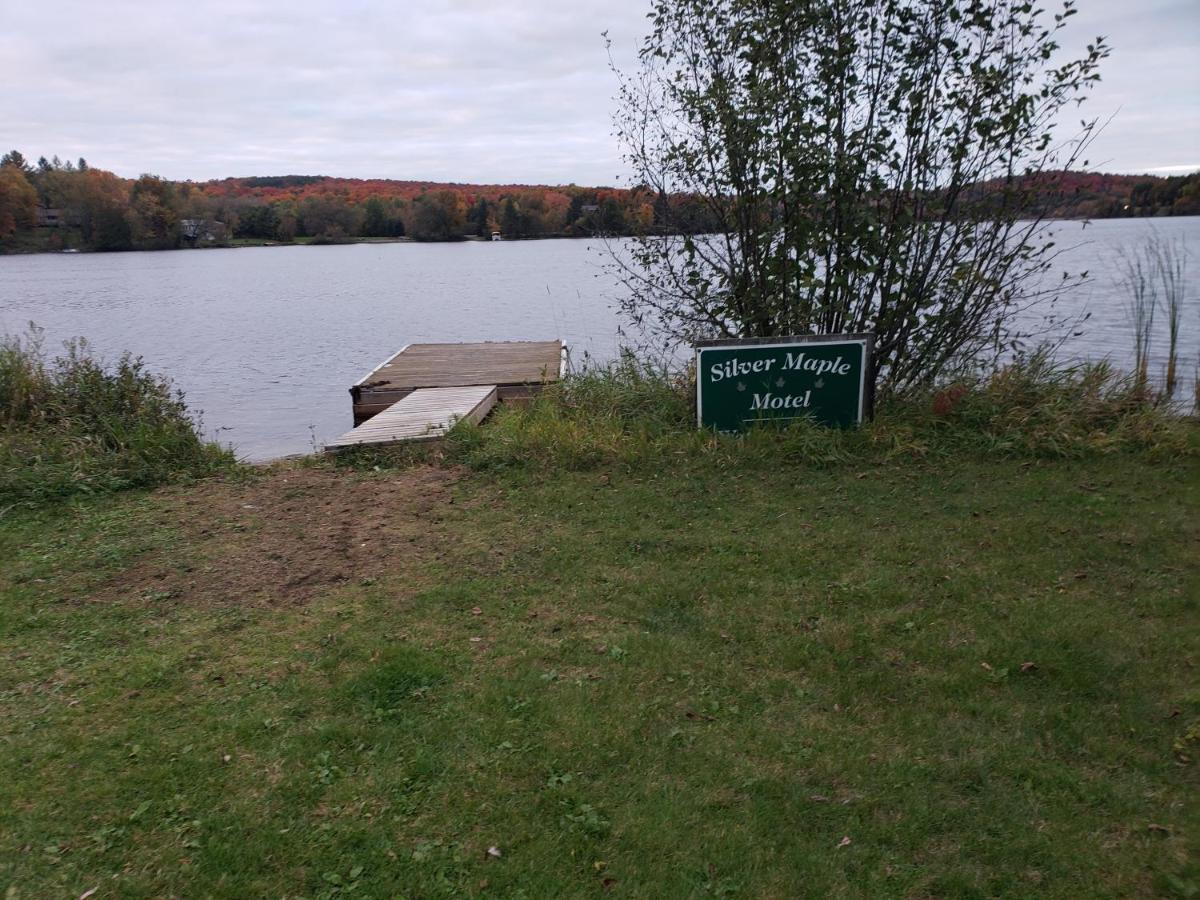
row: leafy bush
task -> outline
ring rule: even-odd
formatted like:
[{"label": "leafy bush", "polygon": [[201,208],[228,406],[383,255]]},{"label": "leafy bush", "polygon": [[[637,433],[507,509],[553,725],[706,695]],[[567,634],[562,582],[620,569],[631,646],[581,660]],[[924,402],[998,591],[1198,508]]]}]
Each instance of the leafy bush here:
[{"label": "leafy bush", "polygon": [[147,372],[141,359],[125,354],[110,368],[94,357],[84,340],[69,341],[64,355],[48,362],[43,352],[40,333],[34,330],[25,338],[7,336],[0,340],[0,499],[41,499],[159,484],[182,476],[199,476],[234,464],[232,453],[202,439],[181,395],[166,378]]}]

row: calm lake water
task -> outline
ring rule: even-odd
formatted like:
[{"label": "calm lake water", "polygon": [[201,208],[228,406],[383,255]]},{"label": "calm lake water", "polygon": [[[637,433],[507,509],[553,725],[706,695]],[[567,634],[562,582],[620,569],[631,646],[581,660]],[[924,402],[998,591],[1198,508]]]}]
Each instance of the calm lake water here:
[{"label": "calm lake water", "polygon": [[[595,241],[546,241],[444,244],[370,244],[111,254],[0,256],[0,333],[21,333],[31,320],[44,329],[49,350],[71,336],[86,336],[99,354],[112,359],[127,349],[144,358],[152,369],[169,374],[202,416],[206,431],[253,461],[308,451],[351,427],[348,387],[406,343],[429,341],[536,340],[563,338],[577,364],[584,354],[606,361],[618,352],[621,320],[614,307],[620,289],[603,270],[604,250]],[[1092,314],[1062,348],[1064,359],[1108,359],[1128,369],[1133,345],[1124,296],[1116,282],[1119,250],[1138,246],[1152,228],[1165,238],[1183,236],[1189,247],[1191,288],[1184,313],[1181,372],[1190,387],[1200,341],[1200,217],[1056,224],[1060,268],[1091,273],[1090,283],[1059,298],[1052,312],[1061,318]],[[1154,368],[1166,366],[1165,316],[1158,315]]]}]

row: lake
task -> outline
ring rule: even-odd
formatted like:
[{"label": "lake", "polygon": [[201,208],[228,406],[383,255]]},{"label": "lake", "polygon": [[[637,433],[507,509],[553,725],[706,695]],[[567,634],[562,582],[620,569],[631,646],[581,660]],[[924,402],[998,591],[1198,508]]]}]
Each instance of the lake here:
[{"label": "lake", "polygon": [[[31,320],[44,329],[48,350],[73,336],[85,336],[102,356],[112,359],[127,350],[143,357],[153,370],[169,374],[203,418],[206,431],[251,461],[307,452],[351,427],[348,387],[405,344],[413,342],[564,339],[576,365],[586,356],[603,361],[615,357],[620,345],[619,287],[604,269],[604,248],[596,241],[550,240],[445,244],[392,243],[107,254],[67,254],[0,257],[0,333],[22,333]],[[1066,340],[1060,355],[1071,360],[1108,358],[1125,369],[1131,367],[1133,341],[1124,295],[1116,281],[1119,251],[1137,247],[1153,227],[1164,238],[1184,237],[1192,255],[1188,272],[1193,286],[1200,275],[1200,217],[1055,223],[1056,241],[1065,249],[1057,269],[1090,270],[1090,283],[1058,298],[1053,314],[1070,319],[1089,311],[1090,318]],[[1189,290],[1182,327],[1181,375],[1190,388],[1200,345],[1200,292]],[[1159,313],[1152,358],[1155,372],[1166,366],[1166,316]]]}]

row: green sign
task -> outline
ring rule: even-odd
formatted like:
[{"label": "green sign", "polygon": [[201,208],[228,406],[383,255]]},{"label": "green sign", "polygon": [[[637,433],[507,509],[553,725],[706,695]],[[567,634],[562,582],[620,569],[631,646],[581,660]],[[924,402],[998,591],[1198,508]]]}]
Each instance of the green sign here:
[{"label": "green sign", "polygon": [[872,334],[808,337],[788,337],[704,342],[696,346],[697,408],[699,426],[727,433],[740,432],[761,423],[783,424],[806,417],[827,426],[846,427],[860,423],[867,414],[866,395],[873,340]]}]

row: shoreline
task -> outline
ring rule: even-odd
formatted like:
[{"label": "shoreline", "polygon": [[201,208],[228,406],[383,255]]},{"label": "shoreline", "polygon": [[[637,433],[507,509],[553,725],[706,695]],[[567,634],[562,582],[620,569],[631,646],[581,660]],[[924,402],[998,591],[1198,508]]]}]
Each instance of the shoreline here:
[{"label": "shoreline", "polygon": [[[6,256],[100,254],[149,253],[278,247],[319,246],[323,247],[365,244],[414,244],[419,245],[475,243],[512,243],[553,240],[585,240],[596,239],[599,235],[548,234],[528,237],[510,238],[496,241],[483,237],[471,235],[452,240],[421,240],[405,236],[385,238],[375,237],[358,237],[336,240],[320,240],[306,237],[288,242],[263,239],[239,239],[234,241],[190,247],[133,248],[118,250],[103,250],[68,247],[58,249],[8,248],[0,247],[0,257]],[[632,237],[627,234],[618,237]]]},{"label": "shoreline", "polygon": [[[144,252],[164,252],[275,247],[319,246],[339,246],[361,244],[417,244],[504,243],[563,240],[593,240],[606,236],[598,234],[579,235],[559,233],[503,239],[499,241],[475,235],[465,235],[452,240],[420,240],[406,236],[388,237],[369,237],[361,236],[335,240],[323,240],[305,237],[290,241],[245,238],[193,247],[133,248],[118,250],[103,250],[68,247],[56,249],[18,247],[10,248],[0,245],[0,257],[37,255],[114,254]],[[1085,226],[1101,222],[1138,220],[1157,221],[1196,218],[1200,216],[1109,216],[1096,218],[1078,217],[1047,219],[1045,224],[1066,223],[1081,223]],[[625,234],[606,237],[633,238],[637,235]]]}]

